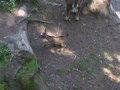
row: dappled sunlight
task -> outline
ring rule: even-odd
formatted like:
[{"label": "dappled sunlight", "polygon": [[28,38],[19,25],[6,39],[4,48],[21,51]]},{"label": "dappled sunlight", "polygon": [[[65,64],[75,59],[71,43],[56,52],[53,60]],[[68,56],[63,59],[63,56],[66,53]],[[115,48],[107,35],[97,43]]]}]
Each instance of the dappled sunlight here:
[{"label": "dappled sunlight", "polygon": [[18,8],[17,7],[13,13],[15,16],[23,17],[27,17],[27,10],[25,9],[27,9],[25,5],[21,6],[23,7]]},{"label": "dappled sunlight", "polygon": [[37,24],[35,25],[37,29],[38,34],[39,33],[45,32],[46,29],[47,34],[51,36],[61,36],[62,34],[62,30],[58,28],[54,27],[52,29],[48,29],[47,26],[46,26],[43,24]]},{"label": "dappled sunlight", "polygon": [[113,61],[113,57],[109,54],[110,53],[104,52],[104,58],[109,61]]},{"label": "dappled sunlight", "polygon": [[[76,59],[77,55],[76,55],[75,51],[68,49],[66,43],[67,43],[67,39],[65,35],[61,35],[64,33],[61,31],[64,31],[60,29],[59,26],[59,24],[56,28],[55,26],[50,28],[49,28],[44,24],[35,24],[37,31],[39,34],[45,32],[45,29],[48,36],[54,36],[53,39],[54,41],[55,39],[58,44],[58,41],[61,45],[61,41],[59,41],[59,39],[57,41],[57,37],[60,38],[58,37],[60,36],[64,36],[63,37],[59,37],[62,39],[63,40],[65,40],[65,46],[67,47],[56,48],[58,47],[51,47],[50,52],[54,54],[57,54],[69,57],[73,59]],[[45,39],[41,39],[44,41],[42,42],[48,42],[49,46],[50,44],[50,42]]]},{"label": "dappled sunlight", "polygon": [[[107,66],[102,68],[102,70],[106,76],[108,76],[110,79],[118,83],[120,83],[120,66],[118,62],[120,62],[120,55],[119,54],[111,54],[111,53],[104,52],[104,58],[109,61],[108,63],[112,63],[112,64],[107,64]],[[115,64],[115,61],[117,64]],[[117,62],[116,61],[117,61]],[[112,66],[111,65],[112,65]]]},{"label": "dappled sunlight", "polygon": [[69,49],[65,48],[63,52],[60,54],[67,56],[75,56],[75,52]]},{"label": "dappled sunlight", "polygon": [[75,52],[76,51],[73,51],[67,48],[65,48],[60,52],[58,52],[58,49],[54,48],[53,48],[49,51],[52,53],[56,53],[60,55],[67,56],[71,58],[72,58],[76,59],[76,55],[77,56]]},{"label": "dappled sunlight", "polygon": [[[59,27],[58,25],[58,27],[54,27],[52,31],[51,32],[52,34],[56,36],[61,36],[63,32],[62,31]],[[50,32],[49,32],[49,33],[50,33]]]},{"label": "dappled sunlight", "polygon": [[116,58],[120,63],[120,55],[116,54],[114,54],[114,58]]},{"label": "dappled sunlight", "polygon": [[38,33],[45,32],[46,27],[44,27],[46,26],[42,24],[38,25],[40,24],[35,24],[35,25],[37,29],[37,31]]},{"label": "dappled sunlight", "polygon": [[107,60],[113,62],[111,61],[118,60],[116,61],[120,62],[120,55],[118,54],[112,54],[105,52],[104,53],[104,58]]},{"label": "dappled sunlight", "polygon": [[104,68],[102,69],[105,75],[106,75],[112,80],[117,81],[115,82],[120,83],[120,76],[114,75],[112,71],[111,70],[107,68]]},{"label": "dappled sunlight", "polygon": [[120,11],[116,11],[116,13],[115,11],[116,15],[120,18]]}]

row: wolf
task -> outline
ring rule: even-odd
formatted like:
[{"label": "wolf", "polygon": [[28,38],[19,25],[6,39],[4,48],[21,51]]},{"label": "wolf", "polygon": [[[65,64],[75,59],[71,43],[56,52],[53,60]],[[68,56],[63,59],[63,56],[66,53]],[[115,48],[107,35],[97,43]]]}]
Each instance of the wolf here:
[{"label": "wolf", "polygon": [[66,6],[66,8],[67,14],[65,18],[65,20],[69,20],[70,18],[70,16],[71,12],[77,15],[75,15],[75,20],[79,20],[79,13],[80,9],[79,11],[80,7],[80,4],[81,0],[65,0],[67,8]]}]

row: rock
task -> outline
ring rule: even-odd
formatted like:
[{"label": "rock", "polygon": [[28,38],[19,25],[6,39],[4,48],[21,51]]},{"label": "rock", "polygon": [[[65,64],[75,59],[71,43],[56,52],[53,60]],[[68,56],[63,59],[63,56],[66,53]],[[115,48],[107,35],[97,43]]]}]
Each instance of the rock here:
[{"label": "rock", "polygon": [[12,52],[16,50],[25,50],[31,52],[29,53],[33,53],[33,51],[29,43],[27,36],[27,32],[25,31],[19,31],[19,32],[12,36],[8,36],[4,37],[4,40],[7,44],[8,42],[8,47]]}]

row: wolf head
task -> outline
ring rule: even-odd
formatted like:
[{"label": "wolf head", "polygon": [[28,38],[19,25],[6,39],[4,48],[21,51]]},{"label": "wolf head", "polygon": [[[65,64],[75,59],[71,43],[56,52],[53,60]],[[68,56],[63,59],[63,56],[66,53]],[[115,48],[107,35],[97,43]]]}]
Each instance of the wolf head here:
[{"label": "wolf head", "polygon": [[79,1],[81,0],[73,0],[72,8],[72,12],[75,13],[77,13],[79,10]]}]

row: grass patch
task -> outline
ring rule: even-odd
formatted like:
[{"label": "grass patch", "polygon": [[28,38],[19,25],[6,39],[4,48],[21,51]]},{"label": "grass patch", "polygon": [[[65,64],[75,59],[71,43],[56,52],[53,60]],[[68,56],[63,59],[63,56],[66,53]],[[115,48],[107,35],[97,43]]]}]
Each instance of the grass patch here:
[{"label": "grass patch", "polygon": [[67,71],[69,70],[62,68],[61,69],[57,69],[58,72],[63,73],[69,72]]},{"label": "grass patch", "polygon": [[15,0],[9,0],[8,2],[2,1],[0,1],[0,10],[12,12],[16,6],[15,2],[17,1]]},{"label": "grass patch", "polygon": [[17,79],[20,84],[21,85],[23,89],[28,90],[34,90],[34,80],[33,75],[40,71],[40,68],[36,61],[37,60],[31,59],[30,58],[28,62],[28,59],[27,61],[23,66],[21,70],[17,73]]},{"label": "grass patch", "polygon": [[[94,54],[90,54],[89,59],[88,60],[84,59],[81,59],[79,62],[72,66],[70,66],[66,69],[63,68],[61,69],[56,70],[61,73],[64,73],[69,72],[73,70],[87,71],[85,72],[89,73],[93,73],[98,74],[100,69],[100,67],[99,63],[101,59],[96,55]],[[112,65],[108,65],[108,67],[112,67]],[[91,59],[93,60],[91,61],[93,62],[89,63]],[[91,64],[92,64],[92,65],[91,66]]]},{"label": "grass patch", "polygon": [[104,54],[105,57],[109,57],[112,56],[112,55],[106,52]]},{"label": "grass patch", "polygon": [[42,13],[38,16],[41,18],[46,18],[48,16],[44,13]]},{"label": "grass patch", "polygon": [[0,90],[5,90],[7,88],[7,84],[4,82],[0,82]]},{"label": "grass patch", "polygon": [[39,12],[39,8],[32,8],[31,12],[32,10],[32,13],[36,13]]},{"label": "grass patch", "polygon": [[32,61],[28,62],[24,65],[23,66],[23,67],[17,75],[18,79],[20,77],[24,78],[25,77],[30,77],[30,74],[28,73],[35,72],[36,72],[40,70],[40,68],[36,61],[37,60],[30,60]]},{"label": "grass patch", "polygon": [[100,61],[99,57],[98,56],[94,54],[90,54],[90,58],[96,61]]},{"label": "grass patch", "polygon": [[70,66],[70,67],[66,69],[63,68],[56,70],[61,73],[66,73],[76,69],[75,66]]},{"label": "grass patch", "polygon": [[77,90],[81,90],[82,88],[82,87],[78,85],[79,86],[74,86],[73,89]]},{"label": "grass patch", "polygon": [[0,69],[2,69],[6,67],[7,67],[7,63],[8,63],[10,59],[10,55],[11,53],[9,49],[7,48],[7,44],[3,43],[1,44],[0,45]]},{"label": "grass patch", "polygon": [[[2,0],[3,1],[0,0],[0,10],[5,11],[12,12],[16,6],[16,1],[18,0],[4,0],[6,1]],[[40,2],[37,1],[39,0],[28,0],[30,2],[34,5],[38,7],[39,7],[40,3]],[[26,1],[27,0],[22,0],[22,1]],[[35,10],[37,9],[33,10],[33,11],[37,11]]]},{"label": "grass patch", "polygon": [[87,72],[88,68],[85,61],[84,60],[80,60],[82,61],[79,61],[78,65],[77,63],[78,69],[82,70],[86,70]]},{"label": "grass patch", "polygon": [[62,73],[66,73],[74,70],[78,70],[85,71],[89,73],[97,73],[97,70],[94,69],[89,67],[88,66],[85,60],[82,60],[80,61],[76,64],[67,68],[67,69],[62,68],[57,70],[58,72]]},{"label": "grass patch", "polygon": [[110,64],[106,64],[105,67],[108,68],[114,68],[114,65]]}]

